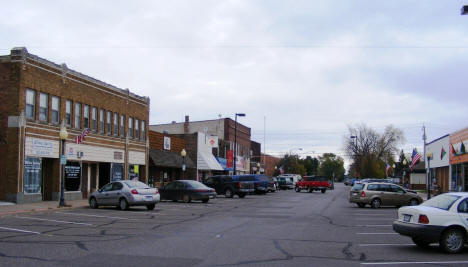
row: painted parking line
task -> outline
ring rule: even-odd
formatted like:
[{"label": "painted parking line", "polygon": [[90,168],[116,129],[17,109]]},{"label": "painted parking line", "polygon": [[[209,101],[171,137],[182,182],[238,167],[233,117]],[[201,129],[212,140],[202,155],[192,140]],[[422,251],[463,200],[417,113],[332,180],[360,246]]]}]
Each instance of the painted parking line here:
[{"label": "painted parking line", "polygon": [[355,233],[358,235],[400,235],[397,233]]},{"label": "painted parking line", "polygon": [[19,218],[33,220],[45,221],[61,223],[72,224],[82,225],[93,226],[93,224],[83,223],[67,221],[55,220],[45,219],[32,217],[28,217],[16,216],[16,218]]},{"label": "painted parking line", "polygon": [[355,227],[392,227],[392,225],[355,225]]},{"label": "painted parking line", "polygon": [[414,244],[360,244],[357,246],[362,247],[367,247],[384,246],[417,246]]},{"label": "painted parking line", "polygon": [[116,219],[120,219],[125,220],[130,218],[119,217],[109,216],[98,215],[86,214],[79,213],[61,212],[55,212],[55,213],[68,215],[83,216],[92,217],[103,218]]},{"label": "painted parking line", "polygon": [[353,220],[360,221],[392,221],[398,219],[396,218],[357,218]]},{"label": "painted parking line", "polygon": [[0,229],[11,231],[20,232],[27,233],[38,234],[42,234],[38,232],[24,230],[20,229],[10,228],[4,227],[0,227]]},{"label": "painted parking line", "polygon": [[468,261],[427,261],[415,262],[411,262],[407,261],[409,262],[371,262],[361,263],[361,265],[405,265],[424,264],[468,264]]}]

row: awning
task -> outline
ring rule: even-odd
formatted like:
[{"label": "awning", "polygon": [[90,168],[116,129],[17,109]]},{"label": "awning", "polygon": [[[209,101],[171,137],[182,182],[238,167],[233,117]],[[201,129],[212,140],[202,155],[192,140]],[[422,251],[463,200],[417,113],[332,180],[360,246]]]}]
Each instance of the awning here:
[{"label": "awning", "polygon": [[[182,156],[178,153],[165,150],[160,150],[150,149],[149,153],[151,161],[152,162],[154,166],[170,167],[177,168],[182,168]],[[186,168],[194,168],[196,167],[192,160],[187,156],[185,158]]]},{"label": "awning", "polygon": [[216,170],[223,171],[224,169],[212,154],[208,152],[204,152],[198,151],[197,156],[197,161],[198,169],[201,170]]}]

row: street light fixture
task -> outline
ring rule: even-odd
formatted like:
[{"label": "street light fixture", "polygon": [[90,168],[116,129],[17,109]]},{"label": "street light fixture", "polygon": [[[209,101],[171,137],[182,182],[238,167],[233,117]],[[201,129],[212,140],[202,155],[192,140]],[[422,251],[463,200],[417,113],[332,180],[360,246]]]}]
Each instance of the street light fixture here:
[{"label": "street light fixture", "polygon": [[61,180],[60,194],[59,207],[64,207],[66,206],[65,202],[64,193],[64,167],[66,163],[65,148],[65,144],[66,140],[68,137],[68,133],[65,126],[63,120],[60,129],[59,136],[61,140],[61,156],[60,160],[61,168],[61,172],[60,176]]},{"label": "street light fixture", "polygon": [[233,175],[236,175],[236,170],[237,152],[237,117],[244,117],[247,115],[244,113],[236,113],[235,116],[235,132],[234,149],[234,157],[233,162],[234,160],[233,169]]},{"label": "street light fixture", "polygon": [[182,159],[182,179],[186,178],[185,177],[185,176],[184,173],[185,175],[186,163],[185,161],[186,157],[186,153],[185,149],[182,149],[181,154],[180,152]]}]

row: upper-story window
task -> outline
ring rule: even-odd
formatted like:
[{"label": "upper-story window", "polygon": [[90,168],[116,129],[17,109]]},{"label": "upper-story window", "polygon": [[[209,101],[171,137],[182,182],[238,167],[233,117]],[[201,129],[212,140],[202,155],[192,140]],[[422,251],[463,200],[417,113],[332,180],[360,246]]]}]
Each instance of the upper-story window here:
[{"label": "upper-story window", "polygon": [[60,102],[60,98],[56,96],[52,96],[51,101],[52,101],[51,106],[51,122],[57,124],[59,123],[59,118]]},{"label": "upper-story window", "polygon": [[44,93],[40,93],[39,96],[39,120],[42,121],[47,122],[48,120],[48,94]]},{"label": "upper-story window", "polygon": [[119,123],[118,125],[119,120],[119,116],[118,113],[114,113],[113,122],[113,134],[117,136],[118,135]]},{"label": "upper-story window", "polygon": [[124,115],[121,115],[120,118],[120,136],[123,137],[125,136],[125,128],[124,123],[125,125],[125,119]]},{"label": "upper-story window", "polygon": [[103,134],[104,132],[104,110],[102,109],[100,109],[99,118],[99,133]]},{"label": "upper-story window", "polygon": [[75,102],[75,109],[74,126],[75,128],[80,129],[81,127],[81,103],[77,102]]},{"label": "upper-story window", "polygon": [[146,140],[146,133],[145,129],[146,127],[145,123],[146,123],[143,119],[141,122],[141,138],[142,140]]},{"label": "upper-story window", "polygon": [[91,127],[92,125],[92,129],[95,133],[97,130],[97,109],[96,107],[92,107],[92,114],[91,116],[92,120],[91,125],[92,123]]},{"label": "upper-story window", "polygon": [[89,105],[84,105],[83,115],[84,121],[84,128],[88,128],[90,127],[89,114]]},{"label": "upper-story window", "polygon": [[107,116],[106,121],[107,129],[106,133],[110,135],[112,134],[111,128],[112,126],[111,121],[112,113],[111,111],[107,111]]},{"label": "upper-story window", "polygon": [[67,126],[71,126],[72,106],[72,101],[70,100],[66,100],[66,107],[65,122]]},{"label": "upper-story window", "polygon": [[128,122],[128,133],[129,137],[133,138],[133,118],[131,117],[129,117]]},{"label": "upper-story window", "polygon": [[139,132],[140,134],[139,129],[139,120],[137,119],[135,119],[135,138],[138,139],[139,139]]},{"label": "upper-story window", "polygon": [[35,109],[36,97],[35,91],[31,89],[27,89],[26,92],[26,118],[31,119],[35,119]]}]

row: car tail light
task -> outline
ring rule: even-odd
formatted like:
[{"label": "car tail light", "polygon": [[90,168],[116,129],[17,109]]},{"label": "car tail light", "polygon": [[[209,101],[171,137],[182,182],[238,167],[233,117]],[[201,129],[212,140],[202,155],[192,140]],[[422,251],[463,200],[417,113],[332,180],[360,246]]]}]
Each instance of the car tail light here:
[{"label": "car tail light", "polygon": [[159,192],[157,188],[155,188],[155,194],[159,194]]},{"label": "car tail light", "polygon": [[134,189],[130,191],[132,192],[130,193],[135,194],[139,194],[139,192],[135,189]]},{"label": "car tail light", "polygon": [[418,223],[425,224],[429,224],[429,220],[427,216],[422,214],[418,216],[420,217],[419,218]]},{"label": "car tail light", "polygon": [[364,191],[361,191],[361,197],[366,197],[366,195]]},{"label": "car tail light", "polygon": [[207,190],[205,189],[196,189],[193,191],[198,192],[207,192]]},{"label": "car tail light", "polygon": [[240,181],[238,184],[239,189],[240,188],[242,187],[242,183]]}]

